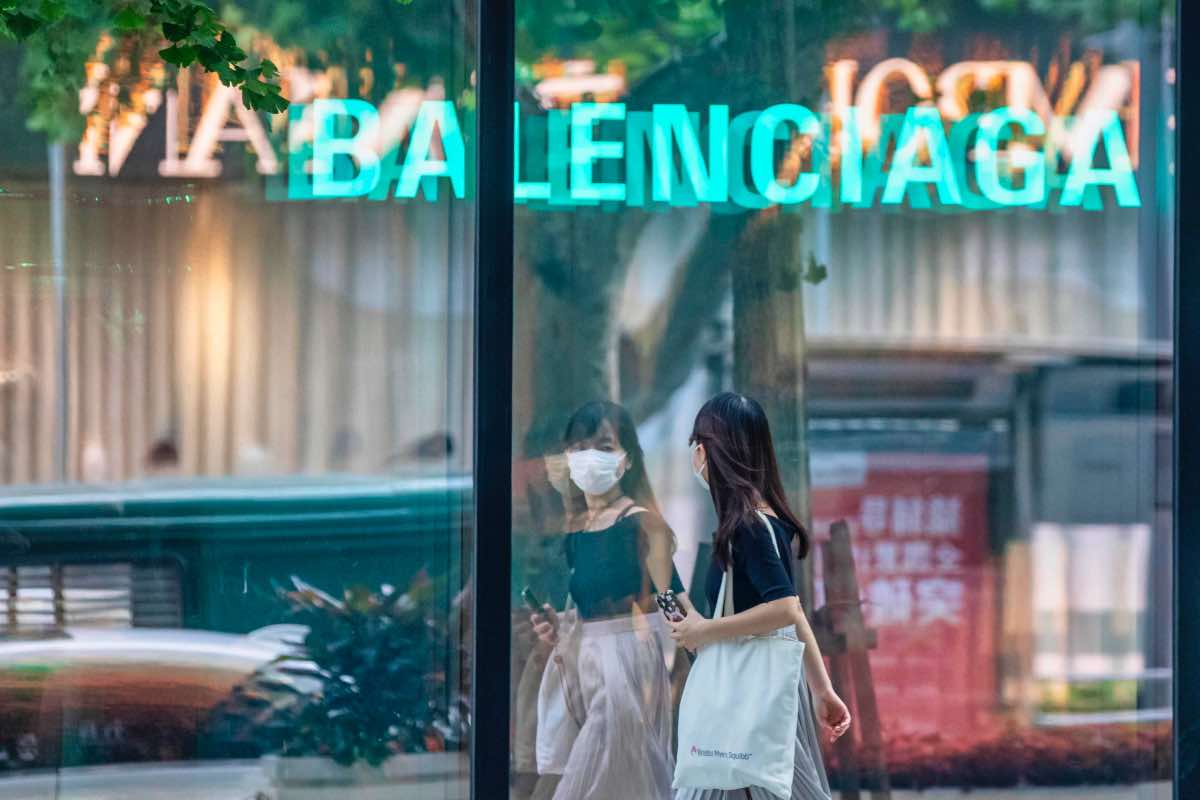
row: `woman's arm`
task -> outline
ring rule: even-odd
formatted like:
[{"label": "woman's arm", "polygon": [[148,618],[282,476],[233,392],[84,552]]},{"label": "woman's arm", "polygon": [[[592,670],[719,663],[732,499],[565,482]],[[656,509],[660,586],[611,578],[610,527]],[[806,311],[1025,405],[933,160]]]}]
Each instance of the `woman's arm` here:
[{"label": "woman's arm", "polygon": [[651,580],[654,591],[662,592],[672,588],[674,573],[673,553],[674,549],[674,535],[663,520],[656,515],[648,512],[641,512],[639,520],[645,545],[644,566]]},{"label": "woman's arm", "polygon": [[[707,621],[699,616],[681,631],[685,640],[697,639],[699,644],[743,636],[764,634],[793,625],[800,608],[793,586],[791,576],[783,561],[773,528],[756,522],[738,528],[735,557],[749,582],[764,601],[742,612]],[[691,649],[695,649],[690,643],[684,645]]]},{"label": "woman's arm", "polygon": [[834,691],[816,637],[796,597],[788,597],[758,605],[741,613],[715,619],[707,619],[690,611],[683,621],[673,624],[673,637],[688,649],[694,650],[704,644],[734,638],[769,633],[793,623],[798,639],[805,644],[804,656],[807,681],[813,694],[822,697]]},{"label": "woman's arm", "polygon": [[801,613],[796,596],[791,596],[760,604],[742,612],[714,619],[708,619],[692,612],[681,621],[671,623],[673,638],[688,650],[695,650],[704,645],[723,640],[746,636],[766,634],[795,623],[797,615]]},{"label": "woman's arm", "polygon": [[811,693],[814,699],[814,713],[817,721],[831,743],[847,732],[851,725],[852,719],[848,708],[835,691],[829,676],[814,633],[801,607],[797,604],[797,615],[795,626],[797,636],[805,645],[804,653],[805,675]]},{"label": "woman's arm", "polygon": [[[673,588],[677,600],[685,614],[699,616],[687,593],[683,590],[676,573],[673,560],[674,552],[674,535],[666,522],[656,515],[643,512],[641,516],[646,549],[644,565],[651,581],[653,591],[660,592]],[[652,598],[644,598],[646,604],[643,610],[647,613],[658,613],[658,607]]]},{"label": "woman's arm", "polygon": [[812,693],[817,696],[823,696],[833,692],[832,683],[816,638],[806,615],[797,602],[796,607],[795,629],[798,639],[805,644],[804,658],[806,678]]}]

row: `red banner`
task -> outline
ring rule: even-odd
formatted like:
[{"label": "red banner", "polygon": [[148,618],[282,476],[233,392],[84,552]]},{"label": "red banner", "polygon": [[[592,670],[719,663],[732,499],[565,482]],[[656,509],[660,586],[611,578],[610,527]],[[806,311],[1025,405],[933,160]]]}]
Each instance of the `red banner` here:
[{"label": "red banner", "polygon": [[[996,703],[994,572],[989,553],[987,506],[988,480],[986,456],[976,455],[888,453],[815,455],[813,461],[813,518],[817,540],[827,538],[831,523],[844,518],[850,527],[866,625],[878,631],[878,647],[869,655],[882,722],[887,731],[967,733],[989,717]],[[817,552],[817,607],[823,603],[822,566]]]}]

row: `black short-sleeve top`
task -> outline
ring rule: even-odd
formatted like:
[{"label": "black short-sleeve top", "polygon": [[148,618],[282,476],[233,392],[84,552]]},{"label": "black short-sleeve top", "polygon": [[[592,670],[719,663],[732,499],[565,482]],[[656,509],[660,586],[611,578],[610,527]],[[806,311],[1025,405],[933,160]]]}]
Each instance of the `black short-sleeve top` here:
[{"label": "black short-sleeve top", "polygon": [[[581,531],[568,534],[565,541],[566,559],[571,570],[570,585],[571,595],[582,619],[608,618],[629,613],[633,604],[656,590],[645,563],[648,550],[647,535],[671,535],[661,518],[649,511],[635,511],[622,516],[610,527],[595,531]],[[682,583],[672,563],[671,588],[678,593],[683,593]],[[647,525],[655,525],[658,529],[652,533],[647,531]]]},{"label": "black short-sleeve top", "polygon": [[[765,527],[756,515],[752,523],[745,523],[737,528],[733,540],[733,564],[734,612],[739,613],[760,604],[796,595],[793,579],[791,542],[798,532],[789,522],[767,515],[778,551],[773,548]],[[706,579],[706,593],[710,608],[716,616],[716,604],[724,569],[718,558],[714,555]]]}]

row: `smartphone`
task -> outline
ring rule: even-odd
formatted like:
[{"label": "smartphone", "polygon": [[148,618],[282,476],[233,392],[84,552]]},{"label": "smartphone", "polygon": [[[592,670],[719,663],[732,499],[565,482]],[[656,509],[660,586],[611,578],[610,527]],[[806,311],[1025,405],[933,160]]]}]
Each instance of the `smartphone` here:
[{"label": "smartphone", "polygon": [[673,590],[667,590],[656,594],[656,600],[660,608],[668,620],[676,620],[686,616],[686,612],[679,604]]},{"label": "smartphone", "polygon": [[[686,612],[679,604],[673,590],[668,590],[656,594],[656,600],[659,606],[668,620],[674,621],[686,617]],[[684,651],[689,661],[694,663],[696,658],[696,653],[685,649]]]},{"label": "smartphone", "polygon": [[521,593],[522,598],[530,610],[536,613],[544,613],[544,606],[530,587],[526,586]]}]

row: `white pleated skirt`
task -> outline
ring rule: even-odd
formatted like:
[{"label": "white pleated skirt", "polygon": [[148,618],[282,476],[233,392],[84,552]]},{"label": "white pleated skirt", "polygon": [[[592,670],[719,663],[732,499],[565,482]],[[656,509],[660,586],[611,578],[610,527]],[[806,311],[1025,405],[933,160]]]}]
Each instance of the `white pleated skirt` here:
[{"label": "white pleated skirt", "polygon": [[584,720],[577,733],[553,796],[554,800],[666,800],[671,799],[674,764],[672,738],[671,687],[664,654],[664,631],[656,615],[635,619],[627,618],[583,623],[578,664],[579,682],[585,706]]}]

